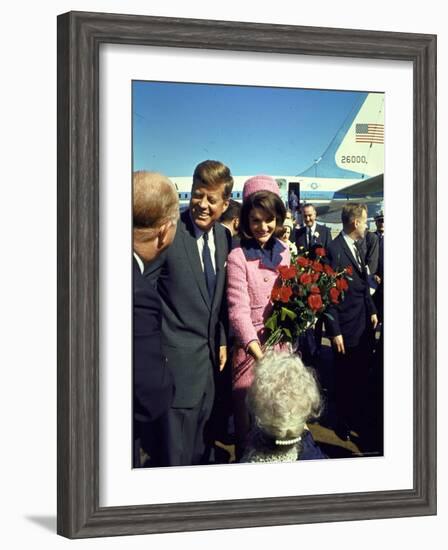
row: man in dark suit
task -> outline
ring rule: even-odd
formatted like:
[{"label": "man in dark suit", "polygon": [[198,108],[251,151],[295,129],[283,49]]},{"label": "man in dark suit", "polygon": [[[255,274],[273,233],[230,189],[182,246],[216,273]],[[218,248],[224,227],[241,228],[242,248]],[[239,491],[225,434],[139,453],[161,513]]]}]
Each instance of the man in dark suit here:
[{"label": "man in dark suit", "polygon": [[[233,436],[230,432],[230,418],[233,414],[232,391],[232,366],[233,346],[234,334],[228,333],[227,364],[215,377],[215,390],[216,394],[214,407],[212,415],[213,421],[212,428],[218,440],[223,443],[233,443]],[[230,199],[228,208],[224,211],[219,220],[226,230],[230,249],[236,248],[240,243],[239,226],[242,204],[236,200]]]},{"label": "man in dark suit", "polygon": [[317,212],[314,205],[308,203],[302,206],[302,217],[304,225],[295,231],[295,240],[298,252],[303,251],[309,251],[311,256],[313,255],[316,248],[321,247],[327,249],[332,239],[330,230],[326,226],[316,223]]},{"label": "man in dark suit", "polygon": [[378,247],[378,265],[376,270],[374,273],[375,280],[378,285],[377,289],[374,295],[374,301],[377,308],[380,322],[383,322],[383,304],[384,260],[384,217],[383,210],[380,210],[374,217],[377,229],[375,233],[378,239],[379,246]]},{"label": "man in dark suit", "polygon": [[[376,407],[377,412],[376,414],[382,427],[383,421],[383,392],[384,380],[383,371],[384,367],[383,363],[384,359],[383,339],[384,331],[384,233],[384,215],[383,210],[379,210],[374,217],[377,229],[375,233],[378,239],[378,265],[374,277],[377,287],[373,296],[373,300],[378,312],[378,319],[381,324],[375,352],[376,367],[372,381],[372,393],[377,404]],[[380,429],[373,430],[372,439],[377,442],[376,446],[382,449],[382,434]]]},{"label": "man in dark suit", "polygon": [[[308,251],[311,258],[315,258],[315,249],[323,247],[326,251],[332,240],[330,229],[323,225],[316,223],[317,213],[314,204],[307,203],[302,206],[301,212],[304,225],[295,231],[295,243],[299,254]],[[323,321],[319,319],[315,327],[307,330],[302,336],[300,340],[300,344],[303,350],[303,358],[306,363],[316,366],[320,351],[322,335]]]},{"label": "man in dark suit", "polygon": [[367,209],[365,205],[357,203],[347,203],[342,210],[342,217],[343,230],[328,247],[328,258],[334,270],[348,268],[350,275],[349,285],[341,302],[328,308],[328,314],[325,318],[327,333],[332,339],[335,357],[335,376],[336,404],[339,423],[336,430],[339,436],[348,440],[353,434],[352,430],[359,434],[367,425],[369,413],[368,407],[369,383],[369,369],[373,344],[373,330],[378,322],[375,307],[371,298],[368,285],[366,268],[363,257],[359,250],[357,242],[364,237],[367,219]]},{"label": "man in dark suit", "polygon": [[219,220],[221,224],[225,227],[228,232],[228,236],[231,241],[232,249],[240,244],[239,230],[239,226],[241,207],[241,203],[235,200],[230,199],[228,208],[224,211]]},{"label": "man in dark suit", "polygon": [[135,172],[133,176],[133,362],[133,433],[134,439],[133,462],[134,467],[167,465],[166,414],[173,400],[174,390],[173,377],[162,354],[161,339],[161,302],[155,286],[143,276],[145,264],[150,265],[173,241],[179,216],[178,195],[173,185],[164,175],[147,172]]},{"label": "man in dark suit", "polygon": [[197,166],[194,173],[190,205],[181,215],[173,244],[166,252],[161,260],[158,278],[158,288],[163,305],[162,339],[163,349],[175,378],[176,396],[168,414],[169,439],[169,465],[186,465],[207,463],[212,442],[207,431],[215,394],[215,374],[225,366],[227,356],[226,337],[226,307],[223,299],[226,275],[225,269],[229,246],[226,230],[220,223],[216,223],[228,206],[233,184],[233,179],[229,169],[218,161],[204,161]]}]

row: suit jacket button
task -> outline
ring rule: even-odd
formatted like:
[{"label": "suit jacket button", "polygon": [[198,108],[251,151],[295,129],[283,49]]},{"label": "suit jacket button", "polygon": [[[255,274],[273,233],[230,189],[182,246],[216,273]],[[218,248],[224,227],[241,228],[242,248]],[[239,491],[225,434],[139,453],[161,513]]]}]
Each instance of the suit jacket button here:
[{"label": "suit jacket button", "polygon": [[264,279],[264,282],[268,282],[268,278],[266,276]]}]

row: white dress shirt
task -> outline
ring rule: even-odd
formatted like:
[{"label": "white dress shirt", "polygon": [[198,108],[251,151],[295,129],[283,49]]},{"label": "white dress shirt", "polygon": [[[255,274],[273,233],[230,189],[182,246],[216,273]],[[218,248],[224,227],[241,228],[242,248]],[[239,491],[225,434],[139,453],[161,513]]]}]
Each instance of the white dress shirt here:
[{"label": "white dress shirt", "polygon": [[143,275],[144,270],[144,266],[143,262],[139,256],[138,256],[136,252],[133,252],[134,257],[136,260],[140,269],[140,270]]},{"label": "white dress shirt", "polygon": [[355,240],[353,239],[349,236],[343,231],[342,230],[342,234],[344,238],[344,239],[348,246],[353,257],[355,261],[358,265],[361,270],[363,268],[362,267],[357,259],[359,254],[355,246]]}]

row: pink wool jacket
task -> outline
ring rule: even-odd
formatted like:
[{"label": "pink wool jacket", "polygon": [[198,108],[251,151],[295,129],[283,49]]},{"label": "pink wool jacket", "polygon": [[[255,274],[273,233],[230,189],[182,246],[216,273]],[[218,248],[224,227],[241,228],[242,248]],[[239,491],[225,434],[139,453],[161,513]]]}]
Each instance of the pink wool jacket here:
[{"label": "pink wool jacket", "polygon": [[[251,341],[262,339],[264,322],[269,316],[272,310],[271,293],[274,284],[278,277],[278,269],[265,267],[260,259],[247,259],[242,248],[238,247],[231,251],[228,257],[227,268],[227,294],[230,326],[236,336],[237,344],[245,349]],[[276,241],[280,247],[281,260],[277,267],[290,265],[290,250],[280,241]]]}]

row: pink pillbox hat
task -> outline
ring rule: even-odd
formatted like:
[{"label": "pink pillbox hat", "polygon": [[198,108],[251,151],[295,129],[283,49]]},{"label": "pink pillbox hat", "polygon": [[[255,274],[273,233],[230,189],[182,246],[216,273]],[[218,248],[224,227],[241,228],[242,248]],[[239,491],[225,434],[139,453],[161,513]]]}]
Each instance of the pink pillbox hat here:
[{"label": "pink pillbox hat", "polygon": [[258,175],[250,178],[244,183],[243,192],[243,201],[247,199],[251,195],[256,192],[261,191],[270,191],[280,197],[280,191],[277,183],[275,179],[270,176],[264,175]]}]

